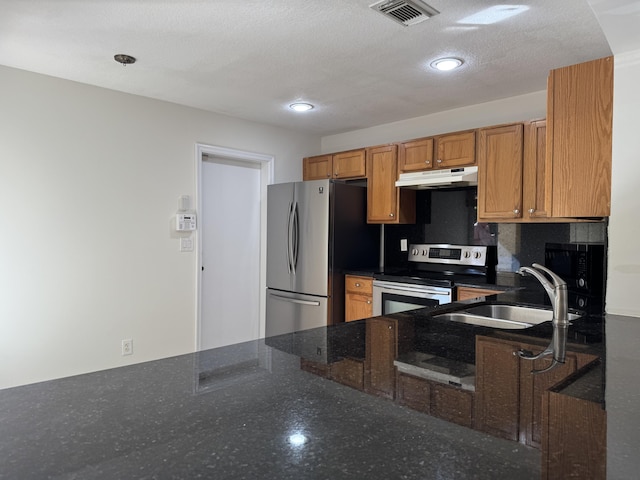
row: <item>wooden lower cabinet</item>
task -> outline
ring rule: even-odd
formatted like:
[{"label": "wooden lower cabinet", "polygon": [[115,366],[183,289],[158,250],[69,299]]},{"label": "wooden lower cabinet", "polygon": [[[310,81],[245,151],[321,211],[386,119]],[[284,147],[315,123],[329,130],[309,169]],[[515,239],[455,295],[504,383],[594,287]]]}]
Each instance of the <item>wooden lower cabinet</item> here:
[{"label": "wooden lower cabinet", "polygon": [[503,293],[502,291],[486,289],[469,287],[457,287],[457,301],[473,299],[480,297]]},{"label": "wooden lower cabinet", "polygon": [[519,413],[520,393],[519,389],[520,363],[517,355],[518,345],[510,342],[482,337],[477,337],[476,344],[476,395],[475,414],[476,428],[496,436],[514,441],[518,441],[519,431]]},{"label": "wooden lower cabinet", "polygon": [[543,394],[542,409],[543,428],[542,449],[542,464],[541,479],[546,480],[563,480],[569,478],[574,478],[594,480],[604,480],[606,476],[606,413],[600,404],[548,391]]},{"label": "wooden lower cabinet", "polygon": [[408,407],[454,423],[469,427],[473,427],[473,405],[474,393],[464,390],[399,372],[397,376],[397,402]]},{"label": "wooden lower cabinet", "polygon": [[363,390],[364,384],[364,360],[360,359],[345,358],[345,359],[332,364],[330,370],[329,378],[335,381],[359,390]]},{"label": "wooden lower cabinet", "polygon": [[490,434],[539,448],[542,442],[542,397],[546,391],[576,371],[597,358],[592,355],[571,352],[566,355],[565,363],[548,372],[534,375],[531,371],[545,369],[552,361],[548,358],[532,361],[519,358],[517,352],[522,349],[538,353],[546,347],[509,340],[478,336],[476,342],[476,393],[475,414],[476,428]]},{"label": "wooden lower cabinet", "polygon": [[364,390],[369,393],[387,398],[394,399],[396,395],[396,369],[393,362],[399,355],[412,348],[414,327],[413,322],[409,320],[399,320],[382,317],[375,317],[366,320]]},{"label": "wooden lower cabinet", "polygon": [[369,318],[373,316],[373,293],[372,278],[352,275],[345,275],[345,321],[348,322],[361,319]]}]

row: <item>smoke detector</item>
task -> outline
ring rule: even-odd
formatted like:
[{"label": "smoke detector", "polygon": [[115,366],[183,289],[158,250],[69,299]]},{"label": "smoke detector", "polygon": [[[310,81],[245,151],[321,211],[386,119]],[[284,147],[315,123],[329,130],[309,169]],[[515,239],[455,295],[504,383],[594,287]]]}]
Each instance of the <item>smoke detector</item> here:
[{"label": "smoke detector", "polygon": [[439,11],[427,4],[419,0],[383,0],[369,6],[371,8],[399,23],[405,26],[415,25],[428,19],[431,17],[440,13]]}]

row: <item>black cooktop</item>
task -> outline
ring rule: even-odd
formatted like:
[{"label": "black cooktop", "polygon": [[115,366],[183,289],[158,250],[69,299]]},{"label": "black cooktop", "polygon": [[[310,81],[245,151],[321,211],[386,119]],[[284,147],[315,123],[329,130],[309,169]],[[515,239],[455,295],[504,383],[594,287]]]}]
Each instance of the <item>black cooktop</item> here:
[{"label": "black cooktop", "polygon": [[464,273],[455,272],[450,270],[436,271],[431,271],[412,269],[386,269],[382,272],[374,274],[374,279],[392,282],[401,283],[449,288],[453,287],[455,283],[460,283],[479,282],[488,283],[487,275],[482,273],[476,273],[472,272]]}]

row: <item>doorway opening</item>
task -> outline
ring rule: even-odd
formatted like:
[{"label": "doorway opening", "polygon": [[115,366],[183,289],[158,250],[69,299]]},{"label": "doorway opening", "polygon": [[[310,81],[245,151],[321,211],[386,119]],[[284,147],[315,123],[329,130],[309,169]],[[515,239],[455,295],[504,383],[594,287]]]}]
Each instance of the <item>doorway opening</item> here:
[{"label": "doorway opening", "polygon": [[267,185],[273,182],[273,156],[208,145],[198,144],[196,150],[197,170],[197,187],[196,200],[199,217],[199,227],[197,231],[197,305],[196,350],[203,350],[263,338],[265,333],[266,271],[266,213]]}]

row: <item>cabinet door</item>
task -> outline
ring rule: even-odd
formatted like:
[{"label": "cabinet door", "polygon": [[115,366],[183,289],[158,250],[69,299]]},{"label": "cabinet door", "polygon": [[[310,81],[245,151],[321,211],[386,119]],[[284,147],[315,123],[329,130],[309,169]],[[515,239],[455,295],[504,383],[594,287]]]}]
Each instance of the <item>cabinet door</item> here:
[{"label": "cabinet door", "polygon": [[476,344],[476,397],[475,414],[476,428],[493,435],[511,440],[517,441],[519,432],[519,387],[520,367],[519,358],[516,353],[518,349],[517,344],[499,340],[477,337]]},{"label": "cabinet door", "polygon": [[553,189],[553,206],[552,213],[554,217],[598,217],[610,215],[612,147],[613,71],[613,56],[562,68],[551,71],[548,83],[547,128],[547,153],[553,165],[552,181]]},{"label": "cabinet door", "polygon": [[364,148],[359,150],[338,153],[333,155],[333,174],[334,178],[360,178],[365,177],[366,171],[365,152]]},{"label": "cabinet door", "polygon": [[551,158],[546,156],[546,120],[530,122],[526,124],[524,134],[523,206],[525,219],[532,218],[546,218],[551,216],[551,197],[552,185],[551,181],[552,175]]},{"label": "cabinet door", "polygon": [[397,355],[397,321],[385,318],[375,318],[367,320],[366,326],[365,353],[365,390],[369,393],[394,399],[395,394],[395,367],[393,363]]},{"label": "cabinet door", "polygon": [[361,390],[363,389],[364,362],[362,360],[349,358],[346,358],[332,364],[330,370],[330,378],[339,383]]},{"label": "cabinet door", "polygon": [[361,319],[369,318],[373,316],[372,296],[349,293],[345,294],[345,322],[348,322]]},{"label": "cabinet door", "polygon": [[[564,365],[559,365],[552,370],[542,374],[532,374],[531,370],[540,370],[548,367],[552,363],[550,358],[539,359],[534,361],[521,360],[520,396],[520,442],[540,449],[542,438],[542,398],[544,392],[577,370],[577,360],[575,355],[567,354]],[[538,353],[544,347],[523,345],[522,348]]]},{"label": "cabinet door", "polygon": [[432,137],[423,139],[400,143],[398,147],[398,160],[399,170],[401,173],[427,170],[433,168],[434,142]]},{"label": "cabinet door", "polygon": [[544,437],[543,442],[541,479],[548,480],[575,478],[577,479],[606,480],[607,443],[606,412],[599,403],[591,402],[553,392],[546,392],[543,398]]},{"label": "cabinet door", "polygon": [[474,129],[473,131],[460,132],[439,136],[435,138],[435,149],[436,155],[435,168],[453,168],[472,165],[476,164],[476,133]]},{"label": "cabinet door", "polygon": [[397,145],[376,147],[367,149],[367,167],[368,177],[367,200],[367,223],[389,223],[393,224],[404,223],[415,223],[415,190],[396,188],[395,183],[398,177],[397,162]]},{"label": "cabinet door", "polygon": [[303,159],[303,181],[324,179],[331,178],[333,168],[332,155],[319,155],[321,156],[308,157]]},{"label": "cabinet door", "polygon": [[518,124],[506,126],[481,129],[479,135],[478,170],[478,220],[491,221],[497,219],[513,219],[522,218],[523,145],[523,124]]}]

